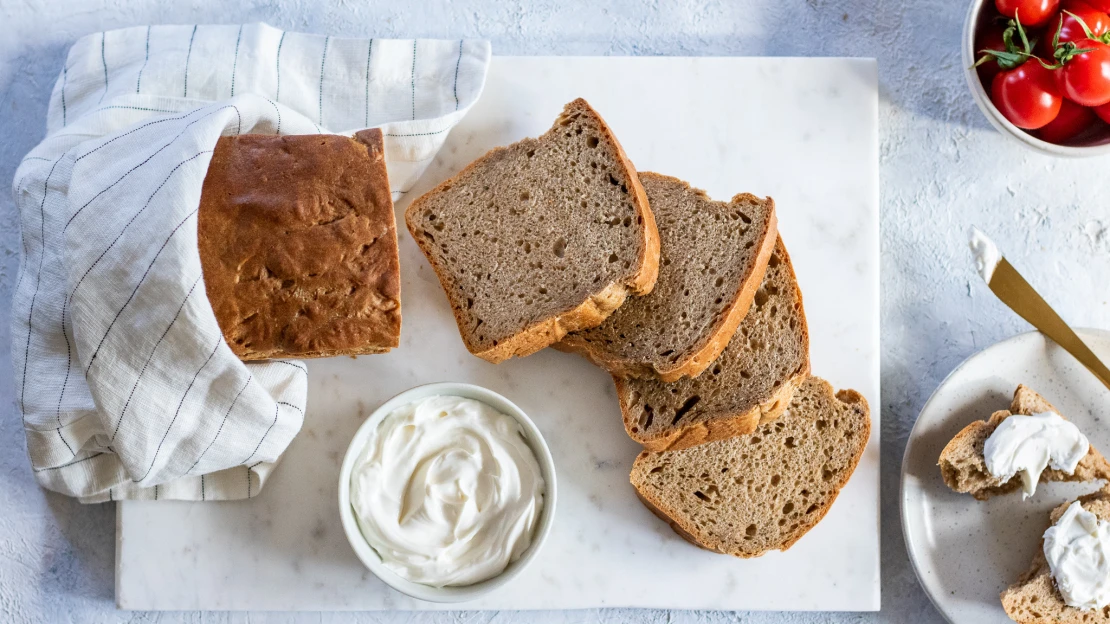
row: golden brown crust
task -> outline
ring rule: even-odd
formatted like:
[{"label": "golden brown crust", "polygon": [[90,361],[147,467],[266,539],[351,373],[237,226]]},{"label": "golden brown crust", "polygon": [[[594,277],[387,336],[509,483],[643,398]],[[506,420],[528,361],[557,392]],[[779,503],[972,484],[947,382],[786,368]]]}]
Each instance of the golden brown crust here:
[{"label": "golden brown crust", "polygon": [[664,522],[678,535],[693,545],[703,549],[722,554],[727,554],[722,551],[710,548],[703,544],[699,543],[696,537],[685,529],[681,524],[670,517],[651,501],[634,485],[633,489],[637,497],[642,504],[658,518]]},{"label": "golden brown crust", "polygon": [[[943,481],[951,489],[960,493],[967,493],[979,500],[986,500],[994,496],[1014,492],[1021,488],[1021,479],[1012,478],[1005,482],[988,473],[983,455],[983,446],[985,442],[1002,421],[1014,414],[1030,415],[1047,411],[1061,413],[1043,397],[1026,386],[1020,384],[1015,391],[1009,410],[995,411],[988,420],[980,420],[969,423],[946,444],[938,459]],[[1060,481],[1081,482],[1095,480],[1110,480],[1110,464],[1092,444],[1087,455],[1083,457],[1072,474],[1050,468],[1043,471],[1039,482]]]},{"label": "golden brown crust", "polygon": [[685,376],[696,377],[706,370],[720,355],[726,347],[750,309],[754,296],[764,277],[770,257],[776,244],[777,222],[773,199],[769,197],[764,201],[751,194],[743,193],[734,196],[731,202],[736,203],[741,200],[760,202],[765,201],[770,204],[769,215],[766,221],[766,235],[761,237],[761,244],[757,252],[753,265],[753,271],[744,282],[727,314],[720,318],[712,329],[704,345],[689,360],[673,368],[655,371],[663,382],[671,382]]},{"label": "golden brown crust", "polygon": [[[621,401],[625,428],[631,438],[643,446],[646,451],[653,452],[674,451],[736,436],[750,434],[760,425],[778,418],[784,412],[797,389],[811,375],[808,361],[804,368],[795,376],[785,381],[771,397],[746,411],[738,414],[715,416],[681,429],[669,431],[649,437],[639,431],[632,433],[635,417],[622,407],[631,401]],[[613,377],[618,396],[625,396],[629,390],[623,378]]]},{"label": "golden brown crust", "polygon": [[[501,341],[497,345],[484,349],[472,343],[470,334],[462,330],[466,320],[462,301],[457,301],[450,288],[444,288],[465,345],[472,354],[493,363],[499,363],[512,357],[526,356],[559,342],[567,333],[598,326],[631,295],[648,294],[657,280],[660,254],[658,230],[645,193],[632,164],[604,119],[581,97],[566,105],[565,110],[579,105],[591,111],[600,123],[601,129],[616,148],[620,162],[629,180],[631,196],[638,215],[642,220],[644,235],[642,247],[639,251],[637,272],[623,282],[610,284],[575,307],[557,315],[544,319]],[[489,159],[497,157],[509,147],[496,147],[472,162],[451,178],[444,181],[412,203],[405,211],[405,219],[408,230],[427,257],[432,258],[428,244],[420,235],[418,223],[425,199],[451,188],[457,181],[483,165]],[[441,284],[447,284],[451,278],[436,262],[430,262]]]},{"label": "golden brown crust", "polygon": [[[707,333],[701,339],[701,345],[690,357],[661,367],[654,363],[633,361],[615,355],[610,351],[587,340],[580,339],[572,334],[553,346],[557,350],[579,354],[616,377],[630,378],[654,376],[665,382],[672,382],[684,377],[696,377],[706,370],[720,355],[726,347],[750,309],[755,294],[763,279],[777,239],[777,219],[773,199],[769,198],[763,199],[748,193],[739,193],[730,200],[731,204],[746,202],[757,203],[767,206],[768,217],[764,223],[764,232],[758,239],[760,243],[752,262],[752,270],[735,293],[733,300],[726,309],[727,313],[718,317]],[[680,179],[652,172],[642,172],[639,177],[665,178],[690,190],[689,183]]]},{"label": "golden brown crust", "polygon": [[[863,395],[853,389],[843,389],[835,393],[836,398],[842,403],[861,403],[865,416],[862,437],[863,442],[857,449],[848,465],[848,469],[842,472],[843,477],[838,480],[833,493],[824,506],[818,509],[807,521],[806,526],[791,539],[786,540],[779,550],[784,552],[796,543],[825,517],[839,496],[839,494],[849,481],[860,461],[869,441],[871,429],[870,409],[867,401]],[[832,386],[825,382],[831,392]]]},{"label": "golden brown crust", "polygon": [[[514,356],[521,357],[529,355],[558,342],[568,333],[596,326],[600,324],[625,301],[631,289],[625,284],[614,283],[591,297],[575,308],[561,315],[544,320],[531,326],[494,347],[483,351],[470,351],[475,355],[493,363],[499,363]],[[457,321],[461,318],[456,314]]]},{"label": "golden brown crust", "polygon": [[198,243],[207,296],[227,343],[241,360],[256,360],[280,357],[307,358],[385,352],[399,344],[401,317],[399,260],[394,216],[380,129],[357,132],[354,139],[335,135],[244,135],[219,139],[203,185],[198,217]]},{"label": "golden brown crust", "polygon": [[[865,417],[862,421],[861,443],[856,450],[846,470],[841,471],[830,498],[811,514],[807,514],[804,523],[796,533],[781,544],[776,550],[785,551],[792,546],[825,517],[858,465],[870,436],[871,424],[869,404],[863,396],[855,390],[845,389],[835,393],[837,400],[847,404],[860,404]],[[752,558],[762,556],[766,551],[756,553],[730,552],[718,547],[711,546],[711,541],[695,524],[684,522],[684,516],[677,509],[670,509],[660,500],[651,496],[650,489],[640,489],[635,479],[637,472],[635,466],[629,478],[638,498],[650,511],[665,522],[679,535],[691,543],[704,549],[741,558]],[[808,377],[814,381],[822,384],[829,394],[833,394],[833,388],[827,381],[814,377]],[[653,453],[645,449],[638,455],[637,462],[641,461]]]},{"label": "golden brown crust", "polygon": [[[1042,538],[1041,547],[1037,551],[1030,567],[1020,576],[1016,582],[1001,592],[1000,597],[1003,608],[1011,619],[1022,624],[1094,624],[1110,622],[1110,606],[1099,610],[1081,610],[1067,605],[1057,588],[1044,554]],[[1093,513],[1102,520],[1110,520],[1110,488],[1105,487],[1098,491],[1077,498],[1086,511]],[[1069,501],[1054,508],[1049,517],[1049,526],[1056,523],[1073,501]]]},{"label": "golden brown crust", "polygon": [[[644,295],[650,293],[653,288],[658,276],[660,256],[660,238],[655,220],[648,200],[635,168],[607,123],[583,98],[578,98],[573,103],[587,108],[596,116],[607,137],[616,148],[619,159],[630,181],[630,193],[633,197],[638,216],[642,218],[645,233],[643,246],[640,252],[639,270],[635,278],[629,285],[632,295]],[[590,326],[596,326],[599,322]]]},{"label": "golden brown crust", "polygon": [[[804,363],[790,378],[786,379],[772,395],[758,404],[743,412],[730,414],[715,414],[707,418],[707,422],[693,423],[680,430],[664,431],[649,435],[636,425],[637,417],[630,409],[635,402],[630,400],[628,382],[622,377],[613,377],[622,412],[622,418],[627,435],[649,451],[656,452],[679,450],[735,436],[751,433],[758,426],[778,418],[790,403],[796,390],[811,376],[808,323],[802,322],[798,331],[805,355]],[[787,249],[782,245],[783,261],[790,265],[790,273],[797,300],[799,318],[805,319],[804,302]]]}]

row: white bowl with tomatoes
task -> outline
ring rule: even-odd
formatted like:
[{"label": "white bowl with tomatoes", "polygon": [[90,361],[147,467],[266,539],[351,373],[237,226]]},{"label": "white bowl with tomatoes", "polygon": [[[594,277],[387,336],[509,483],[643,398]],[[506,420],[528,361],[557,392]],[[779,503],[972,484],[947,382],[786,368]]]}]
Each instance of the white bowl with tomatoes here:
[{"label": "white bowl with tomatoes", "polygon": [[963,34],[963,59],[969,86],[978,105],[990,122],[1001,132],[1042,153],[1074,157],[1092,156],[1110,153],[1110,0],[972,0]]}]

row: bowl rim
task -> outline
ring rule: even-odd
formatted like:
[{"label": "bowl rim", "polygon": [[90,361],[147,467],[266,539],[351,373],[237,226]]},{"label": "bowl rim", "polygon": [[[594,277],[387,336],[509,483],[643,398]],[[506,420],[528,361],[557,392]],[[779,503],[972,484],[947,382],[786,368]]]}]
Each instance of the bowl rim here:
[{"label": "bowl rim", "polygon": [[[363,565],[389,587],[413,598],[430,602],[447,603],[467,601],[492,592],[516,578],[537,556],[546,542],[552,528],[557,501],[557,481],[554,461],[549,446],[538,428],[526,413],[506,397],[487,388],[463,382],[435,382],[416,386],[395,395],[383,403],[368,416],[355,432],[344,456],[339,476],[338,488],[339,512],[344,532],[354,552]],[[398,407],[430,396],[458,396],[480,401],[515,419],[522,426],[527,441],[535,454],[545,482],[543,507],[538,518],[532,542],[520,558],[510,564],[497,576],[471,585],[438,587],[417,583],[403,578],[385,566],[380,556],[370,545],[363,535],[350,502],[350,477],[354,465],[377,426],[386,415]]]},{"label": "bowl rim", "polygon": [[965,78],[975,101],[981,111],[990,123],[1002,134],[1042,154],[1075,158],[1097,156],[1110,153],[1110,142],[1101,145],[1079,146],[1064,146],[1044,141],[1015,126],[1002,115],[993,104],[973,65],[975,61],[975,35],[978,28],[980,14],[985,4],[992,0],[972,0],[969,5],[962,36],[962,60]]}]

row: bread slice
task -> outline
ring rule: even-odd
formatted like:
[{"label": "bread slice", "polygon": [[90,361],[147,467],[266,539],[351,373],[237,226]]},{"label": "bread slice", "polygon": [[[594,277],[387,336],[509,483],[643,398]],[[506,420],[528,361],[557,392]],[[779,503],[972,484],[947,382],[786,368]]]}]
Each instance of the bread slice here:
[{"label": "bread slice", "polygon": [[739,436],[684,450],[659,453],[641,452],[634,464],[630,479],[643,503],[686,539],[707,549],[744,558],[757,557],[772,549],[787,550],[824,517],[858,464],[870,434],[870,411],[866,400],[856,390],[835,391],[825,380],[811,376],[800,386],[783,416],[749,435]]},{"label": "bread slice", "polygon": [[[979,500],[985,500],[997,495],[1021,490],[1021,478],[1017,475],[1005,482],[991,475],[987,470],[984,455],[984,446],[986,441],[1002,421],[1014,414],[1030,415],[1046,412],[1061,413],[1038,393],[1020,384],[1015,391],[1010,410],[994,412],[988,421],[981,420],[973,422],[960,431],[945,447],[940,455],[938,463],[945,484],[957,492],[970,494]],[[1110,465],[1092,444],[1087,454],[1079,463],[1073,475],[1050,468],[1042,472],[1039,482],[1060,481],[1083,482],[1097,480],[1110,480]]]},{"label": "bread slice", "polygon": [[701,190],[675,178],[652,173],[639,174],[659,229],[662,255],[658,280],[651,294],[630,299],[598,327],[567,335],[555,348],[581,354],[618,377],[656,377],[669,383],[685,376],[696,377],[718,358],[747,312],[764,275],[778,232],[773,200],[740,193],[729,202],[714,202]]},{"label": "bread slice", "polygon": [[649,451],[677,450],[754,431],[758,425],[778,417],[789,402],[795,390],[810,373],[809,336],[800,293],[788,252],[779,238],[771,255],[765,276],[754,297],[753,304],[728,345],[703,375],[668,383],[655,379],[628,379],[614,377],[626,432]]},{"label": "bread slice", "polygon": [[659,236],[647,199],[633,167],[606,123],[583,99],[569,102],[548,133],[488,152],[457,175],[416,200],[406,211],[407,227],[434,268],[447,295],[466,346],[473,354],[492,362],[533,353],[560,340],[567,333],[599,325],[631,295],[647,294],[655,284],[659,260]]},{"label": "bread slice", "polygon": [[218,139],[202,188],[198,214],[198,246],[207,297],[228,345],[242,361],[283,357],[307,358],[387,352],[398,345],[401,326],[400,273],[395,220],[380,129],[359,131],[353,138],[335,135],[276,136],[251,134]]},{"label": "bread slice", "polygon": [[[1053,579],[1044,553],[1042,548],[1038,549],[1031,566],[1015,583],[1002,592],[1000,597],[1003,607],[1010,618],[1021,624],[1110,624],[1110,606],[1097,610],[1081,610],[1067,605],[1059,592]],[[1085,510],[1096,515],[1101,520],[1110,522],[1110,488],[1105,488],[1100,491],[1083,496],[1078,499]],[[1068,502],[1055,508],[1050,515],[1051,524],[1055,524],[1072,503]]]}]

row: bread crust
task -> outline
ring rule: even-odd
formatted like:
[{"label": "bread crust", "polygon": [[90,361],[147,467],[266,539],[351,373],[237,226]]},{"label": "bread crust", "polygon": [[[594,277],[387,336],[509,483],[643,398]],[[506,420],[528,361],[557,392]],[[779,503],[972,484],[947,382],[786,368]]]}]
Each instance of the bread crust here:
[{"label": "bread crust", "polygon": [[[499,363],[513,357],[527,356],[560,341],[568,333],[598,326],[631,295],[642,295],[651,292],[657,279],[660,254],[660,241],[656,224],[643,187],[631,162],[605,120],[581,97],[566,105],[553,126],[557,126],[567,112],[577,106],[586,108],[597,118],[601,130],[616,149],[618,159],[629,181],[630,196],[643,226],[643,243],[639,251],[637,271],[621,282],[612,283],[580,304],[564,312],[537,322],[491,347],[483,349],[472,343],[470,333],[464,329],[466,319],[461,302],[454,299],[449,288],[444,288],[465,345],[472,354],[493,363]],[[464,167],[461,171],[412,202],[405,212],[406,227],[429,261],[441,284],[449,284],[450,276],[436,263],[430,261],[432,256],[425,241],[418,234],[417,220],[425,199],[450,188],[457,180],[509,148],[496,147]]]},{"label": "bread crust", "polygon": [[[1014,583],[1000,593],[1000,601],[1009,618],[1020,624],[1094,624],[1110,622],[1110,607],[1095,611],[1087,611],[1068,606],[1057,589],[1043,551],[1043,540],[1029,568]],[[1077,499],[1086,511],[1093,513],[1102,520],[1110,520],[1110,488],[1105,487],[1099,491],[1082,496]],[[1055,524],[1071,504],[1070,500],[1058,506],[1050,514],[1050,525]],[[1037,606],[1032,609],[1023,609],[1023,597],[1030,595]]]},{"label": "bread crust", "polygon": [[360,131],[352,138],[334,135],[244,135],[219,139],[204,180],[198,213],[197,239],[207,296],[228,346],[243,361],[286,357],[306,358],[386,352],[398,345],[401,325],[400,274],[395,218],[384,157],[383,138],[379,128]]},{"label": "bread crust", "polygon": [[[714,415],[701,422],[694,423],[684,428],[649,437],[631,431],[636,418],[624,407],[632,401],[621,400],[623,421],[628,435],[648,452],[676,451],[723,439],[752,433],[760,425],[775,420],[785,411],[798,387],[810,376],[810,366],[808,360],[803,369],[783,383],[775,393],[762,402],[741,413],[726,415]],[[618,397],[626,397],[629,391],[625,378],[613,377]]]},{"label": "bread crust", "polygon": [[[986,500],[994,496],[1016,491],[1021,488],[1021,479],[1016,477],[1004,482],[988,473],[981,449],[976,448],[980,441],[984,442],[1004,420],[1015,414],[1028,415],[1048,411],[1060,413],[1051,403],[1025,385],[1017,386],[1009,409],[994,412],[988,420],[980,420],[969,423],[946,444],[939,457],[938,462],[944,482],[953,491],[970,494],[978,500]],[[1049,468],[1042,472],[1039,482],[1066,481],[1110,480],[1110,464],[1092,444],[1087,455],[1083,457],[1073,474]],[[972,454],[976,456],[969,459],[965,457]]]},{"label": "bread crust", "polygon": [[[553,346],[556,350],[577,353],[617,377],[629,378],[644,377],[656,377],[665,382],[672,382],[684,377],[696,377],[706,370],[720,355],[726,347],[750,309],[755,295],[763,279],[777,239],[777,217],[773,198],[762,199],[749,193],[739,193],[730,200],[730,204],[745,202],[759,203],[767,206],[768,214],[752,266],[752,270],[741,283],[727,309],[727,313],[718,317],[708,332],[701,338],[699,347],[687,358],[663,367],[650,363],[611,356],[609,352],[588,341],[579,339],[572,334]],[[639,177],[664,178],[691,190],[689,183],[680,179],[652,172],[642,172]]]},{"label": "bread crust", "polygon": [[[679,450],[735,436],[749,434],[760,425],[778,418],[790,403],[796,390],[811,376],[808,323],[801,323],[800,336],[806,355],[803,365],[770,396],[756,405],[742,412],[714,414],[702,422],[688,424],[681,429],[648,435],[642,430],[633,431],[637,418],[628,408],[636,402],[630,399],[631,391],[625,378],[612,376],[621,407],[623,424],[629,437],[643,446],[646,451],[655,452]],[[796,288],[799,318],[805,319],[804,298],[800,288]],[[788,251],[783,244],[784,261],[790,264],[793,277],[793,267]]]},{"label": "bread crust", "polygon": [[[861,436],[863,441],[856,450],[846,470],[842,471],[830,497],[825,504],[806,517],[806,522],[794,536],[781,543],[775,550],[785,551],[796,543],[824,518],[853,474],[867,446],[871,430],[870,408],[866,398],[853,389],[844,389],[834,393],[833,387],[825,380],[815,377],[808,377],[806,381],[811,380],[815,383],[819,383],[828,394],[836,397],[839,402],[847,404],[861,404],[865,416],[863,423]],[[669,509],[663,502],[640,489],[636,481],[637,471],[635,464],[630,479],[637,496],[650,511],[663,520],[679,535],[688,541],[704,549],[741,558],[752,558],[762,556],[767,550],[756,553],[732,552],[712,543],[708,536],[703,536],[696,525],[685,522],[678,510]],[[637,455],[637,463],[653,453],[646,450]]]}]

